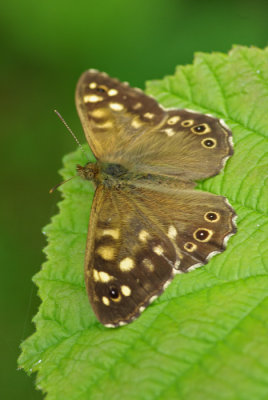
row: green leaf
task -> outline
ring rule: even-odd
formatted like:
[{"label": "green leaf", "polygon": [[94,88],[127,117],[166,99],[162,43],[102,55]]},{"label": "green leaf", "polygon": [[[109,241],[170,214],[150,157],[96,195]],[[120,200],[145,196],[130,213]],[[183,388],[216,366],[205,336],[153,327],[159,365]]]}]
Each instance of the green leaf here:
[{"label": "green leaf", "polygon": [[[189,108],[223,118],[233,131],[235,152],[222,173],[199,184],[199,189],[227,196],[238,215],[238,233],[231,238],[224,253],[213,258],[207,266],[187,274],[177,276],[162,296],[154,303],[131,325],[110,330],[98,323],[88,303],[83,276],[83,263],[90,209],[93,193],[91,184],[76,178],[62,186],[63,200],[59,205],[60,212],[44,230],[48,238],[48,245],[45,250],[47,259],[40,272],[34,277],[42,302],[39,312],[35,317],[36,332],[23,343],[19,365],[28,372],[37,371],[37,387],[47,393],[47,400],[119,399],[242,400],[259,400],[268,398],[268,344],[267,301],[268,278],[267,219],[268,195],[267,175],[268,159],[267,147],[268,123],[268,51],[255,48],[236,47],[228,54],[196,54],[193,65],[178,67],[174,76],[148,83],[147,92],[155,97],[166,107]],[[64,158],[63,178],[75,175],[75,164],[85,162],[82,152],[78,151]]]}]

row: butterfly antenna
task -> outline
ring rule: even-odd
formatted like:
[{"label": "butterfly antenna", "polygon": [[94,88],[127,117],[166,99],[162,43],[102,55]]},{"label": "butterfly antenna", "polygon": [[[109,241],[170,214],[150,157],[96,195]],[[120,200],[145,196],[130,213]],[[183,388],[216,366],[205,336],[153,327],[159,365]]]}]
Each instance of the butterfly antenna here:
[{"label": "butterfly antenna", "polygon": [[72,179],[76,177],[77,176],[74,176],[70,178],[66,180],[65,180],[60,183],[56,185],[52,188],[49,190],[50,195],[51,194],[60,186],[64,184]]},{"label": "butterfly antenna", "polygon": [[80,143],[78,139],[69,126],[61,115],[57,110],[54,110],[54,111],[59,118],[65,126],[67,129],[71,134],[81,150],[83,152],[87,159],[89,162],[89,160],[85,151]]},{"label": "butterfly antenna", "polygon": [[[67,129],[71,134],[81,150],[84,154],[88,161],[89,161],[86,153],[79,141],[78,139],[69,126],[61,115],[57,110],[53,110],[65,126]],[[52,188],[49,191],[50,195],[52,193],[60,186],[74,178],[75,176],[72,177],[56,185]]]}]

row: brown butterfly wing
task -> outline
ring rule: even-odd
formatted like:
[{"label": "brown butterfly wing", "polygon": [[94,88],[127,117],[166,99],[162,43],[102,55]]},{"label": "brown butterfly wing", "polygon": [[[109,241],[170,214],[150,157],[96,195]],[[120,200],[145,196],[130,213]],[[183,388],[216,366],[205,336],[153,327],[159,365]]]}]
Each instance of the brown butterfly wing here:
[{"label": "brown butterfly wing", "polygon": [[188,110],[179,110],[167,110],[165,114],[165,121],[161,127],[157,127],[147,131],[130,147],[126,155],[129,160],[130,168],[138,172],[140,171],[180,177],[186,180],[200,180],[218,174],[224,166],[226,161],[233,153],[233,149],[231,131],[225,126],[223,121],[208,115],[198,113]]},{"label": "brown butterfly wing", "polygon": [[193,111],[176,109],[164,110],[155,100],[138,89],[134,89],[121,82],[95,70],[89,70],[82,75],[78,83],[76,93],[76,104],[89,144],[97,158],[104,162],[118,163],[133,171],[145,173],[155,173],[165,175],[182,177],[186,180],[197,180],[218,174],[232,153],[232,136],[230,131],[223,121],[208,115],[197,113]]},{"label": "brown butterfly wing", "polygon": [[[164,116],[164,111],[154,99],[146,95],[139,89],[129,87],[128,83],[123,83],[116,79],[109,77],[106,73],[102,73],[94,70],[87,70],[80,78],[77,85],[75,98],[77,110],[83,126],[87,140],[96,158],[105,161],[120,163],[122,156],[128,147],[141,135],[147,130],[151,129],[151,124],[146,124],[147,120],[143,114],[148,113],[157,115],[154,124],[161,121]],[[118,151],[121,155],[115,156]]]},{"label": "brown butterfly wing", "polygon": [[[173,266],[176,260],[176,254],[173,245],[156,223],[152,225],[152,217],[145,215],[146,210],[140,210],[135,203],[135,199],[130,198],[131,193],[114,189],[110,190],[101,185],[96,190],[91,213],[85,262],[85,280],[89,298],[93,309],[100,322],[109,327],[113,327],[130,322],[137,317],[150,302],[162,292],[166,284],[170,282],[174,274]],[[161,256],[151,249],[165,249],[165,256]]]},{"label": "brown butterfly wing", "polygon": [[144,209],[144,215],[155,216],[157,226],[161,227],[163,234],[167,236],[173,244],[175,250],[177,255],[177,264],[173,267],[182,272],[186,272],[207,263],[211,257],[225,250],[227,242],[230,236],[236,232],[236,223],[235,225],[236,214],[226,198],[209,193],[195,190],[185,187],[181,189],[182,186],[178,183],[177,187],[173,187],[167,181],[165,185],[157,184],[150,187],[148,185],[140,184],[134,189],[131,197],[138,207]]},{"label": "brown butterfly wing", "polygon": [[130,322],[138,316],[150,302],[160,294],[173,278],[176,273],[184,272],[204,264],[214,255],[224,250],[228,239],[235,231],[234,218],[235,214],[224,197],[202,192],[198,192],[191,189],[183,190],[176,188],[166,191],[164,187],[152,184],[151,188],[128,185],[122,190],[115,189],[109,190],[102,186],[98,187],[95,196],[91,216],[85,266],[86,285],[92,306],[99,320],[105,325],[114,327]]}]

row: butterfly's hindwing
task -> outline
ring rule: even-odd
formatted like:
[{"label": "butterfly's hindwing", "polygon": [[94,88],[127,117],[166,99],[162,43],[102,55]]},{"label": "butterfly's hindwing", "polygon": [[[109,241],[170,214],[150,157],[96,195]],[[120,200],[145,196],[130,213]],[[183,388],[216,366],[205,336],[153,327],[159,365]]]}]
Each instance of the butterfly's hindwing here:
[{"label": "butterfly's hindwing", "polygon": [[194,190],[195,180],[202,179],[219,173],[228,157],[233,154],[231,132],[224,122],[216,118],[189,110],[166,110],[153,99],[139,90],[95,70],[89,70],[82,75],[78,83],[76,93],[76,104],[88,142],[97,159],[97,164],[88,163],[85,167],[78,167],[78,173],[84,178],[93,180],[97,186],[91,213],[85,261],[85,279],[90,302],[99,320],[106,326],[118,326],[131,322],[166,288],[176,273],[186,272],[208,262],[213,255],[224,251],[228,238],[235,233],[235,212],[224,197]]},{"label": "butterfly's hindwing", "polygon": [[[158,296],[172,279],[176,273],[185,272],[207,263],[211,256],[221,252],[225,249],[225,240],[235,231],[234,220],[235,213],[226,202],[224,197],[198,191],[194,198],[191,191],[170,190],[170,193],[161,192],[154,187],[150,190],[148,188],[134,187],[130,185],[121,190],[98,187],[93,208],[98,210],[90,226],[88,241],[88,245],[90,249],[85,265],[86,279],[89,297],[96,314],[102,323],[109,326],[116,326],[132,321],[152,300]],[[100,195],[102,200],[97,204]]]}]

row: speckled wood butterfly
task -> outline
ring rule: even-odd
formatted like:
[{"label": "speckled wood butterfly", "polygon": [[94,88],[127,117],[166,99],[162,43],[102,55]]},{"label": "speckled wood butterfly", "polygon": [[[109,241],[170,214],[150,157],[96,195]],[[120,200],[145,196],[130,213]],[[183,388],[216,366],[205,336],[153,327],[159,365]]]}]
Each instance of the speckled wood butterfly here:
[{"label": "speckled wood butterfly", "polygon": [[187,272],[207,263],[210,258],[225,249],[228,238],[235,233],[235,213],[225,197],[194,190],[195,181],[217,175],[233,152],[231,131],[222,120],[187,109],[164,109],[151,97],[139,90],[95,70],[88,70],[81,77],[76,88],[76,105],[89,144],[98,162],[77,167],[78,174],[83,178],[94,182],[96,189],[91,212],[85,259],[85,281],[90,302],[99,321],[107,327],[114,327],[130,323],[155,299],[161,294],[177,273]]}]

